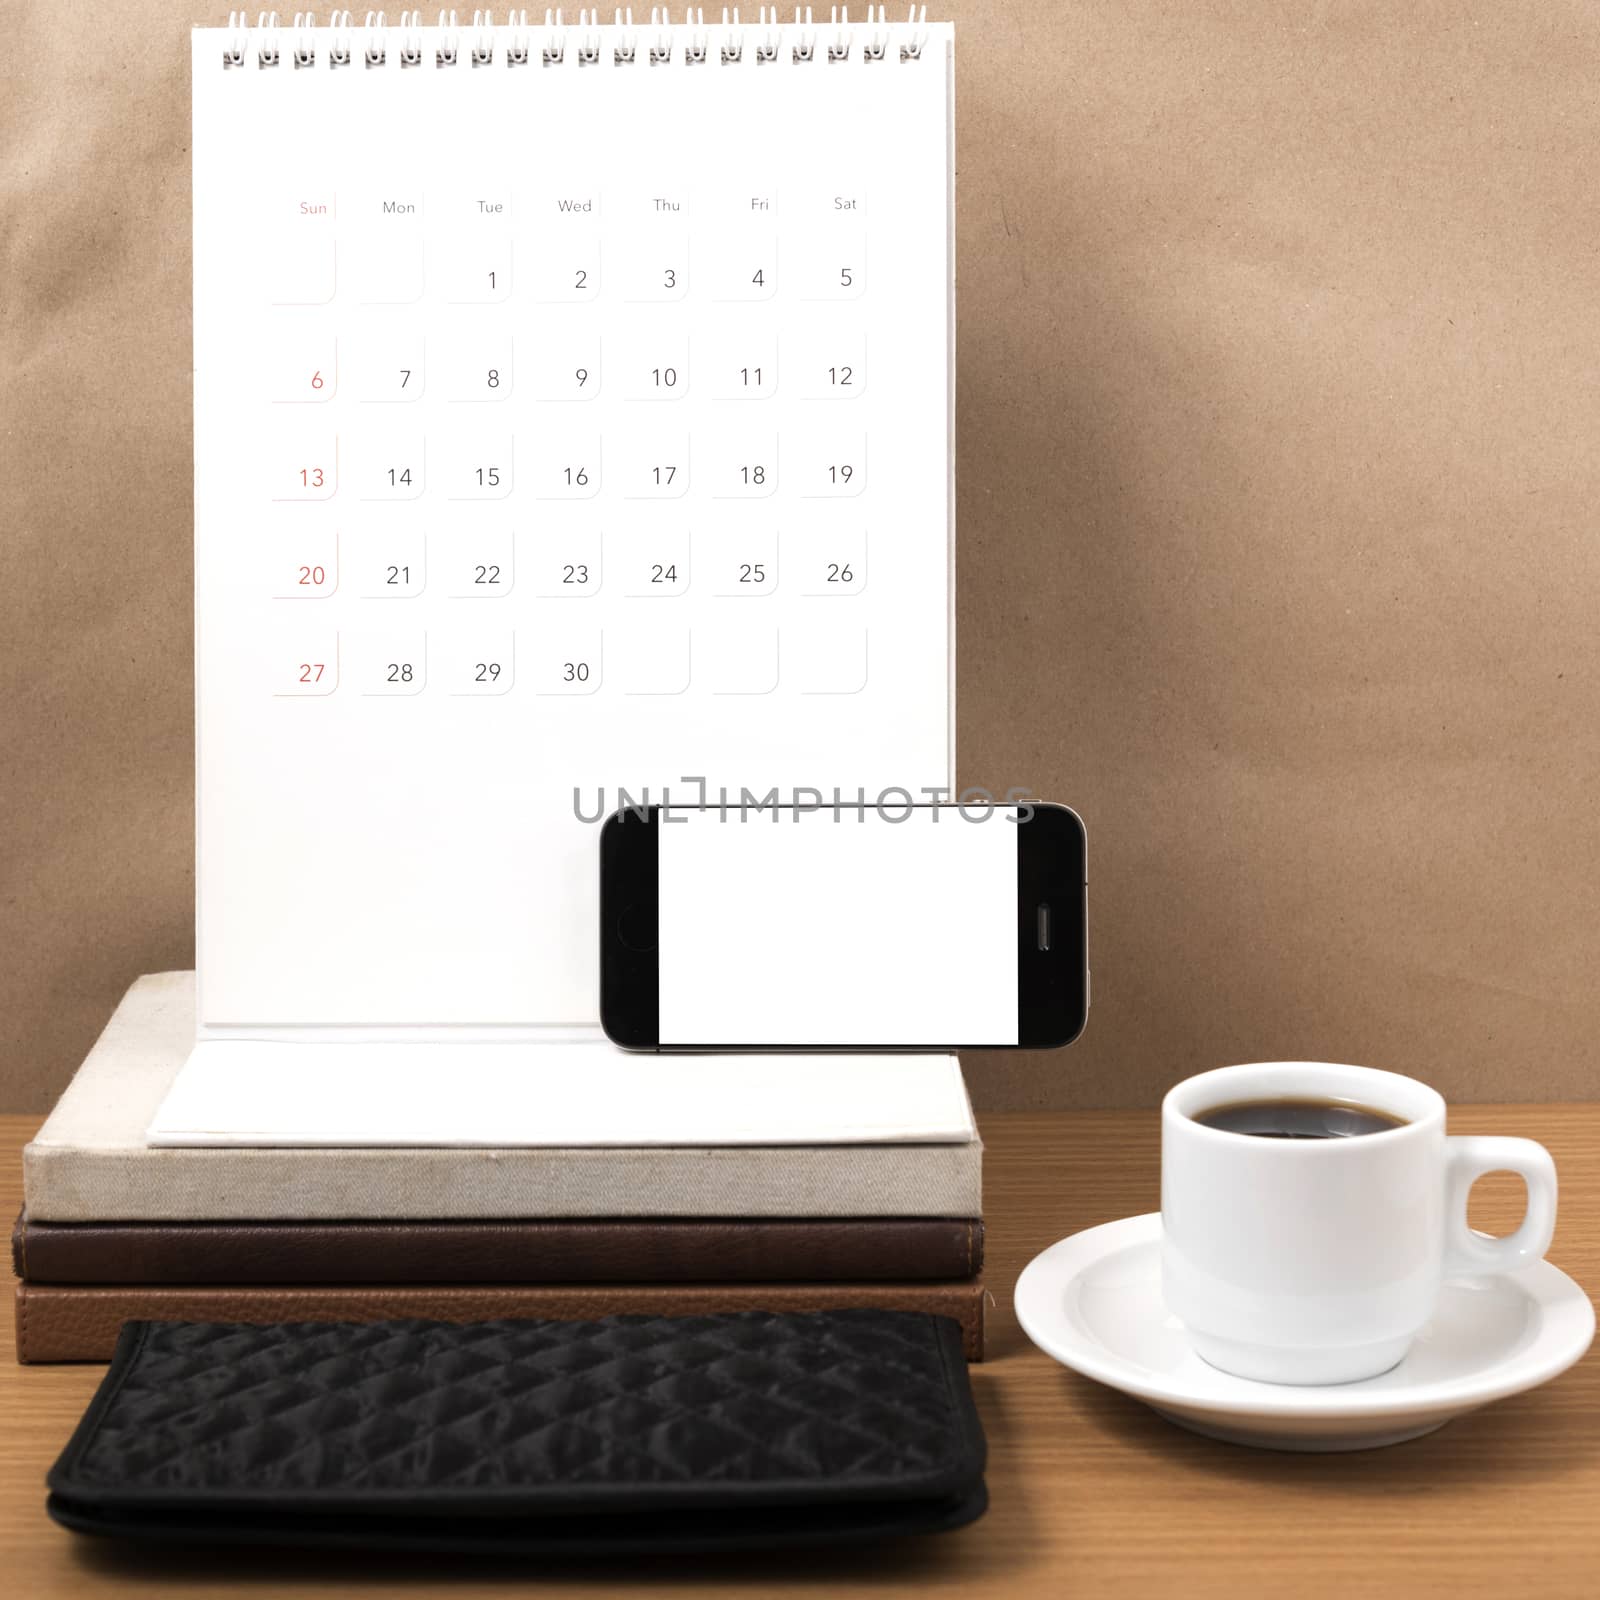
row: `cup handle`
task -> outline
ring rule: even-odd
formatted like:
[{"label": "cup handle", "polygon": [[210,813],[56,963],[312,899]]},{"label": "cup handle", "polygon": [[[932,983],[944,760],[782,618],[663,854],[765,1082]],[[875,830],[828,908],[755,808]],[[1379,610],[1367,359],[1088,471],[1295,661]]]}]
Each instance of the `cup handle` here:
[{"label": "cup handle", "polygon": [[[1447,1139],[1447,1184],[1444,1276],[1505,1275],[1542,1260],[1550,1244],[1556,1220],[1557,1180],[1553,1159],[1542,1144],[1520,1137],[1455,1136]],[[1468,1224],[1468,1194],[1474,1182],[1484,1174],[1505,1170],[1521,1176],[1527,1189],[1525,1218],[1514,1232],[1498,1239],[1476,1232]]]}]

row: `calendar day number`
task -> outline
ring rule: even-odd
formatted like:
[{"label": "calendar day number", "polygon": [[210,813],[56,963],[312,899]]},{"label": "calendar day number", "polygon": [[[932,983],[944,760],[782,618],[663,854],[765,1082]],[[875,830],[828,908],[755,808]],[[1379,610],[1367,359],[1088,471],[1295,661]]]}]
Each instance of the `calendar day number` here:
[{"label": "calendar day number", "polygon": [[336,442],[331,435],[290,446],[294,453],[285,452],[269,463],[270,498],[277,500],[307,500],[326,499],[334,495],[338,487],[337,454]]},{"label": "calendar day number", "polygon": [[559,623],[529,636],[533,654],[534,692],[541,696],[586,696],[599,691],[602,677],[602,636],[599,630],[583,626],[568,627]]},{"label": "calendar day number", "polygon": [[279,697],[312,698],[329,696],[335,692],[339,683],[339,639],[335,632],[310,631],[297,640],[285,641],[274,649],[272,659],[266,662],[269,692]]}]

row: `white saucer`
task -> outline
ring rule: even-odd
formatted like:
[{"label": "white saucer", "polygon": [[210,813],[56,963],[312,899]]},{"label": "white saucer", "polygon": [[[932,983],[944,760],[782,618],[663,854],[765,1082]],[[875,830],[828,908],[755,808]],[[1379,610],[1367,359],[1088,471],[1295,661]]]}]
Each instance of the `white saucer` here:
[{"label": "white saucer", "polygon": [[1046,1249],[1024,1269],[1015,1291],[1015,1314],[1030,1340],[1063,1365],[1139,1399],[1182,1427],[1230,1442],[1283,1450],[1338,1451],[1376,1447],[1418,1437],[1488,1403],[1542,1384],[1579,1361],[1595,1331],[1595,1312],[1585,1292],[1547,1261],[1508,1276],[1454,1280],[1444,1286],[1436,1313],[1402,1363],[1378,1377],[1355,1383],[1320,1387],[1265,1384],[1224,1374],[1192,1353],[1180,1323],[1165,1310],[1160,1288],[1160,1215],[1147,1214],[1085,1230]]}]

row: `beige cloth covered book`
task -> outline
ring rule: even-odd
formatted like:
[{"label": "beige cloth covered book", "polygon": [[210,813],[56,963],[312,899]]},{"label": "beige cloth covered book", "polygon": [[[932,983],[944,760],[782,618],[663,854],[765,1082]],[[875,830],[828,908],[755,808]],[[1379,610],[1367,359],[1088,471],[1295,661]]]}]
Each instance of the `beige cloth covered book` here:
[{"label": "beige cloth covered book", "polygon": [[[344,1145],[153,1148],[147,1132],[195,1045],[194,974],[170,973],[144,977],[135,982],[39,1134],[24,1150],[25,1201],[30,1216],[42,1222],[737,1216],[744,1217],[981,1216],[981,1147],[969,1110],[946,1130],[960,1137],[912,1142],[702,1142],[673,1145]],[[495,1127],[495,1107],[484,1107],[484,1125]],[[941,1115],[951,1114],[947,1082]]]}]

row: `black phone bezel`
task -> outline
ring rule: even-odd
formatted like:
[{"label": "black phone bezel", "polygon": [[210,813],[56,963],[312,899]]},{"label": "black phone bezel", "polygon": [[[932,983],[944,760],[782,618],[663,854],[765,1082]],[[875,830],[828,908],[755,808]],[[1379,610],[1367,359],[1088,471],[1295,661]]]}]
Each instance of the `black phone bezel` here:
[{"label": "black phone bezel", "polygon": [[[1015,826],[1018,831],[1018,889],[1016,919],[1018,947],[1018,1036],[1015,1043],[939,1040],[895,1045],[901,1051],[1058,1048],[1074,1041],[1086,1025],[1088,1004],[1086,835],[1081,819],[1068,806],[1027,800],[1030,816],[1015,824],[992,820],[990,825]],[[600,837],[600,1003],[602,1028],[615,1045],[632,1050],[721,1053],[737,1052],[830,1053],[884,1050],[882,1045],[769,1043],[721,1044],[660,1043],[659,1034],[659,806],[624,808],[606,819]],[[1049,948],[1040,948],[1040,907],[1049,906]]]},{"label": "black phone bezel", "polygon": [[658,884],[659,880],[658,807],[628,807],[609,816],[602,828],[600,842],[600,1006],[602,1027],[611,1041],[626,1049],[659,1050]]}]

